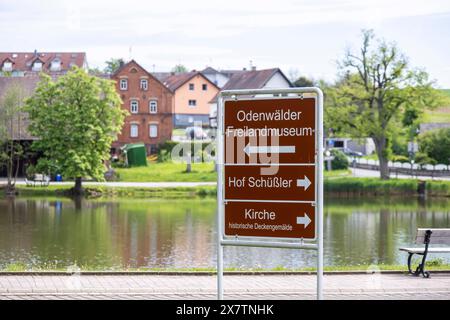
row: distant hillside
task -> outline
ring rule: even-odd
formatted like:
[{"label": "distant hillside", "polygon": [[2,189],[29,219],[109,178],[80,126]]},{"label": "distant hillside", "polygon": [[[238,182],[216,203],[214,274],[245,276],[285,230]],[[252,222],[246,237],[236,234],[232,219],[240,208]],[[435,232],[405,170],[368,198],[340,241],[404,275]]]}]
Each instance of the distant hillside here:
[{"label": "distant hillside", "polygon": [[[450,105],[448,106],[444,106],[432,111],[430,110],[426,111],[425,115],[424,116],[423,123],[450,123]],[[442,89],[441,91],[445,93],[446,95],[450,97],[450,89]]]},{"label": "distant hillside", "polygon": [[450,89],[442,89],[440,90],[446,94],[446,95],[450,97]]}]

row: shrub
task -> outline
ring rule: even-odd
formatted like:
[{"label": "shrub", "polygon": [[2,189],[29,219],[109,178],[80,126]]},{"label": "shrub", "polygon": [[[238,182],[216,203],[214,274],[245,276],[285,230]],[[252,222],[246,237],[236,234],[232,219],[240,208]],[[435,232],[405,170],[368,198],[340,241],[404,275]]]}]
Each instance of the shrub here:
[{"label": "shrub", "polygon": [[450,164],[450,128],[441,128],[443,129],[433,130],[426,132],[419,137],[419,147],[420,151],[430,158],[435,160],[437,163],[446,164]]},{"label": "shrub", "polygon": [[409,158],[405,156],[401,155],[393,155],[392,157],[392,161],[395,162],[407,163],[410,162]]},{"label": "shrub", "polygon": [[26,175],[27,179],[34,179],[34,175],[37,173],[36,168],[34,165],[30,164],[26,169]]},{"label": "shrub", "polygon": [[426,154],[422,152],[419,152],[415,154],[415,162],[420,165],[430,164],[434,165],[437,164],[436,160],[435,160],[431,158]]},{"label": "shrub", "polygon": [[332,149],[331,151],[331,155],[335,157],[334,158],[332,161],[332,170],[337,170],[348,169],[349,164],[347,156],[341,151],[336,149]]},{"label": "shrub", "polygon": [[[202,157],[206,147],[212,143],[210,142],[206,142],[193,140],[193,141],[180,142],[172,141],[167,141],[159,145],[158,150],[158,162],[166,162],[171,160],[171,154],[174,147],[180,144],[188,148],[190,145],[191,151],[191,155],[195,157]],[[198,147],[198,151],[195,155],[194,152]],[[214,155],[214,150],[212,150],[212,155]]]}]

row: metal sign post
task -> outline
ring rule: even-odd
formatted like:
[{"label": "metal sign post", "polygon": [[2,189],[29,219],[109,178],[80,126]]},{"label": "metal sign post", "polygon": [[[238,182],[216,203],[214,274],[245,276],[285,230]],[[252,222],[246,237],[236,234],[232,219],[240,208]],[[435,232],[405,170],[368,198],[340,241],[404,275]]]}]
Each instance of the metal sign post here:
[{"label": "metal sign post", "polygon": [[223,246],[242,246],[317,250],[317,298],[322,300],[323,260],[323,94],[319,88],[304,88],[233,90],[221,92],[218,102],[218,137],[217,150],[218,175],[217,253],[218,299],[223,299]]}]

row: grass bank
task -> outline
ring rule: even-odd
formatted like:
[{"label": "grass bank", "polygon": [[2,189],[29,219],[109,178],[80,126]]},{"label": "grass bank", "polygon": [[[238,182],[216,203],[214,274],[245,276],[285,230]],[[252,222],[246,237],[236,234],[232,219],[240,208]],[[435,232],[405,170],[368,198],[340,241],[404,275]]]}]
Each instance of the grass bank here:
[{"label": "grass bank", "polygon": [[[341,196],[414,196],[418,195],[419,180],[413,179],[397,179],[381,180],[377,178],[367,178],[345,177],[333,179],[325,179],[324,184],[324,190],[325,194]],[[450,197],[450,181],[442,181],[426,180],[426,195],[433,197]]]},{"label": "grass bank", "polygon": [[[186,187],[159,187],[155,188],[135,187],[118,187],[96,186],[86,188],[88,198],[94,198],[103,197],[107,198],[122,197],[149,198],[154,198],[181,199],[197,197],[207,197],[216,196],[216,186]],[[44,188],[19,186],[17,190],[19,196],[30,197],[61,196],[66,196],[68,190],[73,186],[67,186],[49,186]]]},{"label": "grass bank", "polygon": [[[151,163],[145,167],[123,168],[117,168],[115,169],[118,176],[118,181],[125,182],[212,182],[217,181],[217,174],[214,170],[214,163],[193,163],[190,174],[186,172],[186,164],[182,163],[176,163],[168,162],[166,163]],[[351,176],[351,170],[336,170],[334,171],[325,171],[324,173],[325,177],[336,177]]]},{"label": "grass bank", "polygon": [[186,163],[176,163],[168,162],[166,163],[150,163],[147,167],[117,168],[115,169],[118,176],[118,181],[129,182],[206,182],[217,181],[217,175],[214,169],[214,163],[192,163],[191,172],[186,173]]},{"label": "grass bank", "polygon": [[[22,263],[12,263],[0,268],[0,272],[72,272],[76,271],[85,272],[207,272],[212,273],[216,271],[216,268],[170,268],[128,267],[114,267],[110,268],[98,266],[84,266],[86,265],[69,266],[65,268],[51,265],[46,265],[34,267],[30,267]],[[380,264],[376,265],[362,265],[340,266],[325,266],[323,271],[332,272],[365,272],[388,271],[402,271],[407,272],[407,266],[395,264]],[[288,268],[281,266],[271,268],[223,268],[228,272],[316,272],[316,267]],[[426,269],[430,271],[450,271],[450,264],[443,263],[441,259],[432,259],[427,262]]]},{"label": "grass bank", "polygon": [[[418,196],[418,180],[412,179],[399,179],[381,180],[377,178],[362,178],[342,176],[337,175],[326,177],[324,183],[324,191],[326,196],[348,197],[369,196]],[[89,197],[118,197],[173,198],[212,197],[216,196],[216,186],[184,187],[158,187],[154,188],[144,187],[122,187],[97,186],[93,187],[87,187]],[[45,188],[37,187],[18,186],[17,189],[19,196],[64,196],[71,186],[55,186],[53,185]],[[436,181],[428,180],[426,183],[426,194],[430,197],[450,197],[450,181]]]}]

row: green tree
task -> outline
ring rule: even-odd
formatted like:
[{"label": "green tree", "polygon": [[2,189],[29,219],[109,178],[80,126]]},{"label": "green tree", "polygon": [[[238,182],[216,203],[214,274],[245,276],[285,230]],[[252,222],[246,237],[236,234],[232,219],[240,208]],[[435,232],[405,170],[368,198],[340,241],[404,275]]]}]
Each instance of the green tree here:
[{"label": "green tree", "polygon": [[6,168],[7,176],[7,180],[6,193],[10,194],[14,194],[16,180],[17,178],[20,160],[23,155],[23,149],[20,143],[23,122],[22,120],[23,114],[22,110],[25,97],[25,91],[19,83],[15,82],[11,82],[0,97],[0,164]]},{"label": "green tree", "polygon": [[294,81],[293,85],[296,87],[313,87],[315,84],[314,80],[308,78],[304,76],[300,76],[299,78]]},{"label": "green tree", "polygon": [[179,64],[175,65],[172,69],[171,72],[178,73],[183,73],[188,72],[188,71],[187,67],[181,64]]},{"label": "green tree", "polygon": [[39,139],[34,142],[34,147],[42,152],[44,156],[38,161],[46,164],[50,167],[58,168],[65,178],[75,178],[75,186],[73,190],[74,194],[82,194],[82,177],[89,177],[99,180],[103,180],[104,168],[103,161],[108,159],[111,144],[121,129],[127,111],[121,110],[121,101],[112,81],[88,75],[85,71],[79,68],[73,68],[70,72],[54,81],[48,76],[43,74],[35,92],[26,102],[26,111],[29,112],[30,120],[29,131]]},{"label": "green tree", "polygon": [[440,129],[428,131],[424,133],[419,136],[419,150],[431,159],[434,159],[436,163],[445,164],[450,165],[450,128],[443,128]]},{"label": "green tree", "polygon": [[124,64],[125,62],[123,58],[110,58],[109,60],[105,61],[106,67],[104,68],[104,72],[107,74],[114,74],[120,67],[120,66]]},{"label": "green tree", "polygon": [[376,150],[380,163],[380,176],[383,180],[389,178],[388,160],[390,155],[390,142],[395,126],[401,125],[401,117],[407,109],[410,118],[414,118],[410,110],[421,110],[438,106],[441,102],[442,95],[432,87],[433,83],[428,80],[428,75],[424,70],[410,68],[407,58],[400,52],[396,45],[382,40],[377,40],[375,45],[373,44],[374,34],[372,30],[363,30],[363,43],[358,53],[347,51],[343,60],[339,62],[340,77],[335,86],[329,89],[326,96],[327,102],[326,114],[329,123],[333,125],[333,129],[358,138],[371,137],[375,144]]}]

